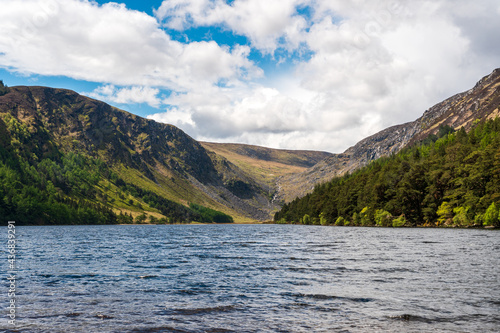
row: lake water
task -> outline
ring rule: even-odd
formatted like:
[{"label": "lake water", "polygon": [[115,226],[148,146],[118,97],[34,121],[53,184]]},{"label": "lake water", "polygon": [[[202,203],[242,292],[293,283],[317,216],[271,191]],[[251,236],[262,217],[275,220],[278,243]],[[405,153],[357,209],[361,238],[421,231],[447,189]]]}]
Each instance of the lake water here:
[{"label": "lake water", "polygon": [[17,322],[15,327],[7,323],[7,259],[2,259],[3,315],[0,321],[0,331],[29,332],[500,332],[500,232],[495,230],[399,229],[274,225],[138,225],[134,226],[69,226],[17,227]]}]

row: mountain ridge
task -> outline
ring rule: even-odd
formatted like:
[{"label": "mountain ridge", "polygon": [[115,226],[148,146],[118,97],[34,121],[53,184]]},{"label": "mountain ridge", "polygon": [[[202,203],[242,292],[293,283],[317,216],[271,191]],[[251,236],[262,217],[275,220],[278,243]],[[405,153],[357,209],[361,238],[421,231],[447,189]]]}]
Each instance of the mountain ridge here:
[{"label": "mountain ridge", "polygon": [[421,227],[481,227],[494,228],[500,226],[499,208],[500,202],[500,116],[474,123],[468,132],[462,126],[457,132],[447,128],[436,136],[420,144],[406,147],[397,153],[387,157],[380,158],[350,174],[334,178],[330,181],[316,186],[312,192],[283,206],[282,210],[276,213],[274,220],[278,223],[292,223],[346,226]]},{"label": "mountain ridge", "polygon": [[424,112],[422,116],[411,122],[389,127],[362,140],[342,153],[331,156],[299,174],[287,175],[278,179],[279,190],[277,196],[282,202],[289,202],[297,197],[303,196],[311,191],[315,184],[325,182],[333,178],[353,171],[381,157],[395,153],[407,146],[418,142],[430,135],[435,135],[439,130],[439,126],[450,126],[456,129],[463,127],[468,130],[476,120],[490,119],[499,115],[500,95],[500,67],[488,75],[479,80],[474,87],[464,92],[455,95],[433,106]]}]

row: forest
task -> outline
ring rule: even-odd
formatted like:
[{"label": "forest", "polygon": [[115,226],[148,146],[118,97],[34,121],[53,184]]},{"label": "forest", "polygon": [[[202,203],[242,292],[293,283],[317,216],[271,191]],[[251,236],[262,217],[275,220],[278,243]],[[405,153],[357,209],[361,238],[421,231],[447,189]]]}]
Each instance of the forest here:
[{"label": "forest", "polygon": [[145,223],[147,217],[144,213],[133,218],[131,213],[118,213],[114,204],[117,199],[140,211],[142,201],[166,217],[160,218],[150,216],[149,223],[188,223],[194,221],[210,223],[215,222],[232,222],[232,216],[197,205],[191,208],[166,199],[155,193],[125,182],[100,159],[79,153],[71,152],[64,153],[48,140],[38,142],[21,123],[10,117],[7,123],[0,123],[0,177],[0,215],[5,221],[12,220],[19,224],[49,225],[54,224],[104,224],[127,223]]},{"label": "forest", "polygon": [[439,227],[500,227],[500,118],[483,122],[476,121],[473,127],[468,133],[462,128],[455,132],[447,128],[441,128],[438,134],[430,137],[419,144],[405,149],[394,155],[373,161],[367,166],[352,173],[316,186],[312,193],[287,204],[273,216],[276,223],[314,224],[345,226],[355,226],[414,227],[418,226]]}]

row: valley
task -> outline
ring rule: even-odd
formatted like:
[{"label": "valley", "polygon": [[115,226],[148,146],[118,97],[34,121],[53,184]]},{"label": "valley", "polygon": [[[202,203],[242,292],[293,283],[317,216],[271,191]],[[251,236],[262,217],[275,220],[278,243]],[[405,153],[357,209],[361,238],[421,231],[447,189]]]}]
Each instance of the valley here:
[{"label": "valley", "polygon": [[391,156],[404,149],[434,138],[444,129],[469,131],[480,123],[498,117],[500,102],[500,69],[481,79],[471,90],[456,95],[430,108],[417,120],[385,129],[361,141],[341,154],[324,152],[283,150],[240,144],[198,142],[176,127],[146,119],[68,90],[33,86],[1,87],[0,102],[0,175],[1,189],[0,212],[5,216],[21,219],[24,224],[56,224],[69,221],[75,213],[81,221],[85,221],[86,209],[100,216],[102,223],[156,222],[171,223],[195,221],[202,222],[216,222],[200,215],[199,206],[209,216],[230,216],[235,223],[251,223],[267,221],[285,204],[309,193],[319,184],[355,171],[382,157]]}]

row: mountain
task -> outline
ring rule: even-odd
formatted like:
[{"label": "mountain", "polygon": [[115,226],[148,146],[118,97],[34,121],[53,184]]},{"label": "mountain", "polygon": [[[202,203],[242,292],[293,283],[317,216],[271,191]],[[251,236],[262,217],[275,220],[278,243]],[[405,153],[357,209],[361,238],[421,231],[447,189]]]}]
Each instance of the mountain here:
[{"label": "mountain", "polygon": [[[283,174],[294,173],[298,170],[306,169],[313,166],[324,159],[333,155],[332,153],[316,151],[275,149],[258,146],[243,144],[221,143],[199,142],[207,149],[215,152],[219,155],[223,156],[243,169],[253,174],[256,174],[264,178]],[[255,166],[259,166],[263,168],[262,170],[255,170]]]},{"label": "mountain", "polygon": [[433,135],[437,135],[440,129],[450,127],[456,130],[463,127],[467,131],[477,122],[499,116],[500,96],[500,69],[495,69],[491,74],[481,79],[472,89],[449,98],[425,111],[423,115],[415,121],[390,127],[362,140],[352,147],[348,148],[344,153],[333,155],[301,173],[285,175],[277,181],[279,190],[276,197],[281,201],[289,202],[295,198],[303,196],[311,191],[316,184],[325,182],[333,178],[358,169],[372,161],[384,156],[388,156],[397,152],[406,147]]},{"label": "mountain", "polygon": [[215,153],[225,158],[242,170],[250,177],[259,183],[262,187],[269,188],[270,192],[275,193],[277,187],[276,182],[279,177],[302,172],[313,166],[319,162],[334,154],[326,152],[299,150],[290,150],[274,149],[257,146],[241,144],[200,142],[206,149]]},{"label": "mountain", "polygon": [[455,132],[442,131],[439,135],[418,145],[409,146],[390,156],[381,158],[353,172],[316,186],[313,192],[284,205],[281,211],[275,213],[275,222],[282,223],[322,224],[366,226],[389,226],[398,227],[405,226],[500,227],[500,117],[473,123],[467,132],[464,127]]},{"label": "mountain", "polygon": [[[77,212],[79,205],[98,212],[102,211],[139,216],[144,213],[155,218],[169,217],[165,207],[173,207],[182,212],[184,220],[197,215],[191,210],[207,212],[206,207],[232,216],[240,222],[269,219],[271,211],[279,207],[271,202],[274,187],[252,177],[222,156],[210,151],[176,127],[142,118],[93,99],[82,96],[72,91],[52,88],[19,86],[7,88],[2,85],[2,93],[0,97],[0,139],[2,155],[0,166],[1,195],[4,200],[0,205],[4,213],[26,211],[26,219],[32,218],[33,205],[28,204],[39,198],[50,197],[53,204],[72,206]],[[8,190],[7,179],[19,183],[19,188]],[[47,216],[55,212],[42,212],[44,205],[36,205],[42,216]],[[54,194],[53,198],[47,195],[47,186]],[[37,219],[38,223],[44,223],[44,217]],[[33,195],[29,194],[29,187],[33,190]]]}]

